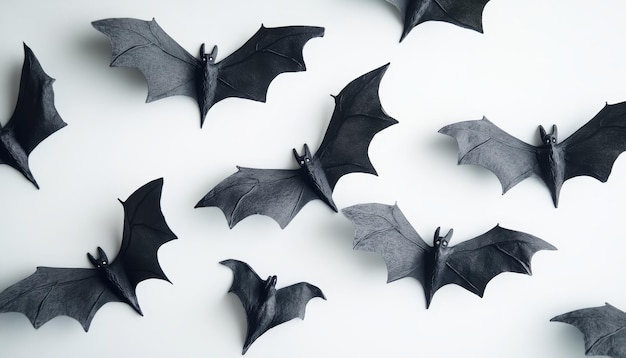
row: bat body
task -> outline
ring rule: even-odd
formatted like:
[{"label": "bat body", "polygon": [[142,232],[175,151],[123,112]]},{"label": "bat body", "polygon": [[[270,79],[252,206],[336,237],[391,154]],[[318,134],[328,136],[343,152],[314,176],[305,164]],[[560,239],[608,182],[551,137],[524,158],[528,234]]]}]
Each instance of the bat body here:
[{"label": "bat body", "polygon": [[114,261],[109,261],[104,251],[98,246],[98,259],[87,253],[88,258],[95,268],[62,268],[38,267],[34,274],[0,292],[0,312],[21,312],[27,316],[36,329],[56,316],[66,315],[78,320],[87,332],[94,316],[100,307],[109,302],[125,302],[142,315],[135,291],[137,283],[150,278],[156,278],[169,281],[158,264],[157,251],[161,245],[176,238],[165,221],[160,206],[163,179],[157,179],[143,186],[133,193],[123,204],[124,210],[124,223],[123,236],[120,250]]},{"label": "bat body", "polygon": [[540,125],[539,132],[543,145],[539,146],[532,146],[506,133],[485,118],[481,120],[461,122],[443,127],[439,132],[454,137],[459,144],[459,164],[475,164],[480,165],[494,172],[502,184],[503,194],[522,180],[533,175],[539,176],[549,188],[555,208],[558,206],[560,190],[565,181],[576,176],[590,176],[602,182],[606,182],[616,159],[626,148],[626,101],[611,105],[606,105],[598,114],[569,137],[561,142],[557,142],[557,128],[553,125],[552,132],[548,134]]},{"label": "bat body", "polygon": [[584,335],[585,349],[585,354],[589,356],[604,355],[616,358],[626,358],[626,313],[607,303],[604,306],[596,307],[582,309],[566,313],[552,318],[551,321],[567,323],[572,325],[579,329]]},{"label": "bat body", "polygon": [[482,33],[482,16],[483,10],[489,0],[386,0],[398,9],[404,22],[404,27],[400,42],[404,39],[413,28],[422,23],[428,21],[442,21],[454,24],[458,26],[474,30]]},{"label": "bat body", "polygon": [[271,81],[280,73],[302,71],[306,70],[302,52],[303,47],[310,38],[324,36],[324,27],[295,26],[270,28],[261,27],[243,46],[221,61],[216,63],[217,45],[210,53],[206,53],[203,44],[200,49],[200,59],[195,58],[174,41],[154,20],[146,21],[129,18],[112,18],[92,22],[95,28],[109,37],[112,45],[112,66],[135,67],[143,73],[148,83],[148,102],[175,95],[186,95],[196,99],[200,108],[202,125],[209,110],[214,104],[226,98],[236,97],[265,102],[268,87]]},{"label": "bat body", "polygon": [[270,216],[283,228],[287,225],[305,204],[314,199],[321,199],[335,211],[338,211],[332,199],[332,193],[337,182],[341,176],[354,172],[377,174],[366,153],[374,134],[398,122],[386,114],[382,108],[378,94],[378,89],[387,64],[356,79],[346,86],[335,98],[335,107],[329,126],[317,152],[313,155],[305,143],[304,154],[300,155],[293,149],[294,156],[300,168],[293,170],[269,169],[258,169],[238,167],[239,171],[220,182],[195,207],[217,206],[223,211],[231,228],[248,215],[259,214]]},{"label": "bat body", "polygon": [[19,92],[16,107],[6,126],[0,129],[0,164],[7,164],[16,169],[38,188],[40,188],[29,168],[28,157],[34,148],[51,134],[66,126],[54,106],[54,94],[52,85],[55,80],[47,75],[43,70],[39,62],[30,48],[24,44],[25,57],[21,75]]},{"label": "bat body", "polygon": [[427,245],[406,219],[397,205],[388,205],[371,203],[352,206],[341,210],[345,216],[353,222],[355,229],[354,249],[376,252],[382,255],[386,263],[388,271],[388,283],[406,277],[412,277],[418,280],[424,287],[427,309],[436,290],[448,284],[457,284],[482,298],[486,286],[491,279],[502,272],[515,272],[531,275],[530,261],[535,252],[542,250],[556,250],[552,245],[532,235],[503,228],[498,225],[483,234],[452,247],[448,245],[453,232],[451,229],[444,237],[439,236],[439,227],[435,232],[434,247]]},{"label": "bat body", "polygon": [[245,354],[251,344],[266,331],[278,325],[298,317],[304,319],[306,306],[310,299],[317,297],[326,298],[318,287],[305,282],[297,283],[277,290],[275,287],[277,280],[276,276],[269,276],[267,280],[262,280],[249,265],[241,261],[230,259],[219,262],[233,270],[234,279],[229,291],[237,295],[246,311],[247,323],[247,332],[242,354]]}]

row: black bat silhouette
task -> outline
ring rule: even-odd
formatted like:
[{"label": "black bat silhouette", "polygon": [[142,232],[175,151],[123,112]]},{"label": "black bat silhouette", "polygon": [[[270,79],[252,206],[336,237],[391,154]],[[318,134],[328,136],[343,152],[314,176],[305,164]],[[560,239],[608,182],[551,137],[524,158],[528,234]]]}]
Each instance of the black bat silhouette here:
[{"label": "black bat silhouette", "polygon": [[109,302],[125,302],[142,316],[135,290],[138,283],[149,278],[156,278],[168,281],[158,262],[157,251],[160,245],[177,238],[166,223],[161,210],[160,202],[163,178],[148,183],[137,190],[124,202],[120,201],[124,208],[124,221],[123,236],[119,253],[113,261],[109,261],[104,251],[98,246],[98,259],[87,253],[88,259],[96,269],[38,267],[35,273],[4,290],[0,295],[0,312],[20,312],[26,315],[36,329],[56,316],[65,315],[73,318],[80,322],[86,332],[88,331],[91,321],[99,308]]},{"label": "black bat silhouette", "polygon": [[304,143],[304,153],[301,157],[294,148],[292,153],[301,168],[293,170],[267,169],[258,169],[238,167],[238,171],[222,181],[197,203],[196,207],[217,206],[223,211],[231,228],[247,216],[258,214],[270,216],[283,228],[290,222],[305,204],[314,199],[321,199],[336,212],[337,208],[332,199],[332,193],[337,182],[343,175],[355,172],[376,174],[367,153],[370,142],[375,134],[385,128],[398,122],[386,114],[381,105],[378,91],[381,79],[389,63],[352,81],[335,97],[335,108],[325,135],[319,148],[315,155],[311,155],[308,145]]},{"label": "black bat silhouette", "polygon": [[427,245],[407,220],[397,205],[371,203],[357,205],[342,209],[343,214],[354,223],[355,230],[354,249],[376,252],[382,255],[386,263],[388,271],[388,283],[406,277],[412,277],[418,280],[424,288],[427,309],[436,290],[448,284],[457,284],[482,298],[488,281],[503,272],[515,272],[531,275],[530,261],[535,252],[542,250],[557,250],[554,246],[532,235],[503,228],[497,225],[489,231],[472,239],[460,243],[453,247],[448,246],[453,232],[452,228],[444,237],[439,236],[440,227],[436,231],[434,237],[434,248]]},{"label": "black bat silhouette", "polygon": [[400,42],[404,39],[413,28],[422,23],[428,21],[442,21],[454,24],[458,26],[474,30],[482,33],[482,16],[483,10],[489,0],[386,0],[398,9],[404,22],[404,27]]},{"label": "black bat silhouette", "polygon": [[617,358],[622,358],[626,357],[626,313],[605,302],[605,306],[588,308],[572,311],[552,318],[551,321],[567,323],[572,325],[579,329],[584,335],[585,349],[585,354],[589,356],[605,355]]},{"label": "black bat silhouette", "polygon": [[247,332],[243,348],[242,355],[246,353],[252,343],[269,329],[298,317],[304,320],[306,305],[313,297],[320,297],[325,300],[325,296],[319,288],[306,282],[297,283],[277,290],[275,286],[277,281],[277,276],[269,276],[267,280],[262,280],[248,264],[237,260],[229,259],[219,262],[231,269],[234,275],[233,282],[229,291],[237,295],[245,309],[247,320]]},{"label": "black bat silhouette", "polygon": [[594,117],[569,137],[557,144],[557,126],[553,125],[551,133],[547,133],[543,127],[539,125],[539,134],[543,144],[538,147],[530,145],[504,132],[484,117],[480,120],[460,122],[443,127],[439,132],[454,137],[459,145],[459,164],[475,164],[480,165],[494,172],[502,184],[503,194],[516,184],[534,174],[542,178],[550,190],[554,205],[558,208],[559,194],[564,181],[577,176],[590,176],[602,182],[607,182],[615,160],[626,148],[626,101],[611,105],[607,105]]},{"label": "black bat silhouette", "polygon": [[92,22],[93,26],[108,37],[112,45],[112,67],[135,67],[142,72],[148,82],[148,102],[175,95],[186,95],[196,99],[200,108],[202,125],[209,110],[214,104],[228,97],[236,97],[265,102],[268,86],[275,77],[284,72],[306,71],[302,52],[304,44],[313,37],[323,37],[325,28],[320,27],[298,26],[267,28],[263,26],[240,48],[220,62],[216,62],[217,46],[213,47],[211,53],[205,53],[204,43],[200,48],[200,59],[195,58],[165,33],[155,20],[147,21],[130,18],[112,18]]},{"label": "black bat silhouette", "polygon": [[62,120],[54,105],[54,94],[52,85],[55,80],[46,74],[32,51],[27,45],[23,43],[25,55],[16,107],[9,121],[0,131],[0,164],[7,164],[20,172],[39,190],[39,186],[29,168],[28,157],[34,148],[51,134],[64,127],[66,123]]}]

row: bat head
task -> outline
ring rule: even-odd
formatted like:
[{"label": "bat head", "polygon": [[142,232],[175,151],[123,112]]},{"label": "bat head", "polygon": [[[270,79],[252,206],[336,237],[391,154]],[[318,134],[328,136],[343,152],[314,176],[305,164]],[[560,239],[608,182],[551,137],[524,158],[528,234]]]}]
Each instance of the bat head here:
[{"label": "bat head", "polygon": [[539,132],[541,140],[544,145],[555,145],[557,142],[557,128],[555,124],[554,126],[553,124],[551,133],[547,133],[541,124],[539,127]]},{"label": "bat head", "polygon": [[89,253],[87,253],[88,258],[94,267],[99,268],[109,265],[109,261],[107,256],[101,247],[97,248],[98,253],[98,257],[97,259]]},{"label": "bat head", "polygon": [[296,160],[300,166],[301,167],[305,167],[310,163],[312,159],[312,155],[310,150],[307,144],[304,144],[304,153],[301,157],[298,153],[294,147],[293,152],[293,153]]},{"label": "bat head", "polygon": [[449,244],[449,242],[453,234],[453,229],[450,229],[446,235],[444,236],[440,236],[440,227],[438,227],[435,232],[433,242],[434,240],[434,244],[435,248],[447,248]]},{"label": "bat head", "polygon": [[215,45],[212,50],[208,55],[205,51],[205,46],[204,42],[201,46],[200,51],[200,57],[202,61],[207,62],[210,64],[214,64],[217,56],[218,47]]}]

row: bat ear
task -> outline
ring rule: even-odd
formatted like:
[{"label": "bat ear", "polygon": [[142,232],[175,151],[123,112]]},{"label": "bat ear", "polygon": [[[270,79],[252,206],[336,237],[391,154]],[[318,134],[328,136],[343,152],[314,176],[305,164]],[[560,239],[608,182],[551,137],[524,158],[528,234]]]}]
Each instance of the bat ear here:
[{"label": "bat ear", "polygon": [[557,137],[558,139],[557,132],[557,126],[554,124],[553,123],[552,129],[551,136],[556,139]]},{"label": "bat ear", "polygon": [[542,141],[544,141],[545,136],[546,138],[547,133],[541,124],[539,127],[539,133]]}]

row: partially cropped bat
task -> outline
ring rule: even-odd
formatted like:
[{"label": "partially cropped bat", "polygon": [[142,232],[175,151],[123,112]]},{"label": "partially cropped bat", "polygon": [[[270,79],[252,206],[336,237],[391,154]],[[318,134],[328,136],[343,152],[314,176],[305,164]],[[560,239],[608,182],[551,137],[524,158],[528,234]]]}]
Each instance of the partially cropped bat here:
[{"label": "partially cropped bat", "polygon": [[221,182],[199,201],[196,207],[217,206],[223,211],[231,228],[246,217],[255,214],[267,215],[277,221],[281,228],[285,227],[307,202],[316,199],[321,199],[336,212],[338,210],[332,199],[332,193],[337,182],[343,175],[355,172],[377,174],[368,157],[368,148],[374,134],[398,122],[386,114],[382,108],[378,94],[379,85],[383,75],[387,68],[387,64],[352,81],[335,97],[335,108],[329,125],[318,151],[312,155],[307,144],[304,145],[304,154],[300,156],[294,148],[293,155],[301,168],[294,170],[239,168],[239,170]]},{"label": "partially cropped bat", "polygon": [[309,39],[324,36],[324,27],[296,26],[267,28],[263,26],[240,48],[220,62],[216,62],[217,46],[209,53],[205,52],[204,43],[200,48],[200,59],[195,58],[165,33],[155,20],[147,21],[130,18],[112,18],[91,22],[95,28],[109,37],[112,45],[112,67],[134,67],[140,70],[146,78],[148,86],[148,102],[175,95],[186,95],[196,99],[200,108],[202,125],[209,110],[214,104],[228,97],[236,97],[265,102],[269,84],[280,73],[306,70],[302,52],[305,44]]},{"label": "partially cropped bat", "polygon": [[480,165],[494,172],[502,184],[503,194],[516,184],[534,174],[540,177],[549,188],[555,208],[558,206],[560,189],[565,180],[578,176],[590,176],[602,182],[607,182],[615,160],[626,148],[626,101],[611,105],[607,105],[594,117],[569,137],[558,144],[557,139],[557,126],[553,125],[551,133],[547,133],[543,127],[539,125],[539,135],[543,144],[537,147],[528,144],[504,132],[484,117],[480,120],[460,122],[443,127],[439,132],[454,137],[459,145],[458,164],[475,164]]},{"label": "partially cropped bat", "polygon": [[428,21],[442,21],[454,24],[458,26],[474,30],[482,33],[482,16],[483,10],[489,0],[386,0],[398,9],[404,22],[404,27],[400,42],[404,39],[413,28],[422,23]]},{"label": "partially cropped bat", "polygon": [[531,275],[530,259],[538,250],[557,250],[554,246],[532,235],[503,228],[497,225],[487,232],[472,239],[460,243],[453,247],[448,246],[453,232],[452,228],[444,237],[439,235],[440,227],[436,231],[434,237],[434,247],[428,246],[407,220],[397,205],[388,205],[372,203],[357,205],[342,209],[343,214],[354,223],[355,230],[354,249],[376,252],[382,255],[386,263],[388,271],[388,283],[406,277],[413,277],[421,283],[425,292],[427,309],[435,292],[444,285],[457,284],[482,298],[488,281],[503,272],[515,272]]},{"label": "partially cropped bat", "polygon": [[229,291],[237,295],[245,309],[247,320],[247,332],[243,348],[242,355],[246,353],[252,343],[269,329],[298,317],[304,320],[306,305],[314,297],[326,298],[318,287],[305,282],[298,283],[279,289],[275,288],[277,280],[276,276],[269,276],[266,280],[262,280],[249,265],[241,261],[230,259],[219,262],[233,270],[234,279]]},{"label": "partially cropped bat", "polygon": [[54,105],[54,94],[52,85],[55,80],[46,74],[31,49],[24,44],[25,57],[21,74],[20,85],[16,107],[9,121],[0,131],[0,164],[7,164],[16,169],[39,189],[39,186],[29,168],[28,157],[34,148],[51,134],[64,127],[66,123],[62,120]]},{"label": "partially cropped bat", "polygon": [[567,323],[572,325],[579,329],[584,335],[585,350],[585,354],[589,356],[604,355],[616,358],[626,358],[626,313],[605,302],[605,306],[588,308],[572,311],[552,318],[551,321]]},{"label": "partially cropped bat", "polygon": [[109,302],[125,302],[142,316],[135,290],[137,285],[142,281],[153,277],[169,281],[160,267],[157,256],[157,250],[163,244],[176,238],[166,223],[161,211],[160,202],[163,179],[158,179],[146,184],[137,190],[122,204],[124,208],[124,219],[123,234],[120,251],[114,260],[109,261],[104,251],[98,246],[98,258],[94,258],[89,252],[86,256],[95,268],[64,268],[38,267],[35,273],[4,290],[0,295],[0,312],[20,312],[26,315],[36,329],[56,316],[64,315],[77,319],[87,332],[91,322],[99,307]]}]

